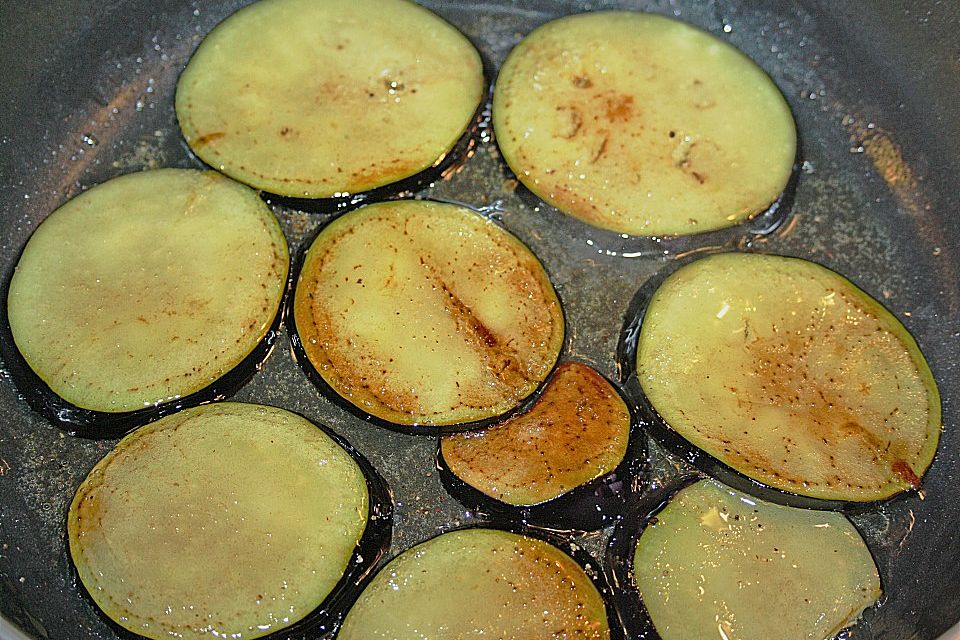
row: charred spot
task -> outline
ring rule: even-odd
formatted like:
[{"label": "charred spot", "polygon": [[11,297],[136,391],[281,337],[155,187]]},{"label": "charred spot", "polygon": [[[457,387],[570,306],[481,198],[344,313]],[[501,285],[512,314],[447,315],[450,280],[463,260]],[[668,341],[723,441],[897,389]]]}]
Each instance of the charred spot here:
[{"label": "charred spot", "polygon": [[220,131],[218,132],[213,132],[199,136],[192,141],[192,145],[194,148],[206,145],[210,143],[223,138],[227,135],[226,132]]},{"label": "charred spot", "polygon": [[891,466],[892,470],[895,474],[913,487],[917,487],[920,483],[920,479],[909,465],[905,461],[897,459]]},{"label": "charred spot", "polygon": [[588,76],[584,75],[577,75],[572,78],[572,85],[578,88],[583,89],[591,88],[593,85],[592,80]]},{"label": "charred spot", "polygon": [[558,128],[557,136],[564,139],[572,139],[580,132],[583,122],[583,118],[580,110],[572,106],[557,106],[556,110],[560,116]]},{"label": "charred spot", "polygon": [[609,136],[604,136],[602,141],[594,155],[591,160],[591,163],[596,163],[602,157],[606,154],[608,146],[609,140]]},{"label": "charred spot", "polygon": [[634,96],[620,94],[607,97],[605,103],[605,114],[608,120],[612,122],[624,122],[630,119],[633,115]]}]

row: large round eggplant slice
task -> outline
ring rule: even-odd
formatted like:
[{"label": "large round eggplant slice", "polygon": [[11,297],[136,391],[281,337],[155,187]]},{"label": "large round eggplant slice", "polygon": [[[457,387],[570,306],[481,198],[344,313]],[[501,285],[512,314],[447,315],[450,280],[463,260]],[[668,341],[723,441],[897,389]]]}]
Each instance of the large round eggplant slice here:
[{"label": "large round eggplant slice", "polygon": [[371,581],[347,615],[337,635],[338,640],[368,640],[383,638],[394,640],[452,640],[471,637],[511,640],[532,640],[560,638],[604,639],[619,636],[608,615],[603,597],[591,578],[576,560],[560,549],[540,539],[503,530],[475,528],[446,533],[413,547],[392,560]]},{"label": "large round eggplant slice", "polygon": [[636,374],[644,395],[669,428],[719,461],[754,480],[783,491],[824,500],[865,502],[883,499],[917,485],[934,457],[941,428],[940,398],[934,378],[914,339],[897,319],[870,296],[837,273],[807,260],[769,255],[730,253],[702,258],[679,268],[660,285],[645,308],[636,348]]},{"label": "large round eggplant slice", "polygon": [[[249,364],[248,375],[253,372],[252,353],[257,363],[267,354],[263,344],[276,323],[290,268],[286,242],[275,216],[253,191],[214,172],[164,169],[116,177],[70,200],[42,222],[27,243],[9,285],[6,309],[13,338],[30,371],[73,409],[50,402],[37,403],[47,416],[73,430],[78,422],[94,426],[87,435],[118,435],[107,428],[100,434],[95,425],[131,415],[142,424],[157,417],[157,408],[186,402],[187,397],[221,382],[241,363]],[[35,385],[27,379],[24,392],[33,396]]]},{"label": "large round eggplant slice", "polygon": [[[608,560],[619,588],[618,607],[634,637],[658,637],[664,640],[699,638],[777,638],[787,640],[826,640],[857,621],[864,610],[876,603],[882,592],[878,570],[870,552],[857,530],[843,515],[832,512],[806,510],[753,499],[712,480],[686,479],[645,501],[653,511],[623,520],[616,530],[608,548]],[[647,519],[638,526],[638,517]],[[651,625],[657,635],[648,633]]]},{"label": "large round eggplant slice", "polygon": [[521,182],[549,204],[589,224],[619,233],[650,236],[691,234],[733,226],[767,209],[777,200],[792,175],[797,147],[796,132],[790,109],[775,84],[754,62],[730,45],[691,26],[669,18],[637,12],[596,12],[560,18],[533,31],[510,53],[499,74],[494,92],[493,119],[497,140],[504,157]]},{"label": "large round eggplant slice", "polygon": [[339,441],[300,416],[276,408],[236,403],[208,404],[165,417],[128,435],[94,468],[78,490],[68,513],[69,550],[84,588],[103,612],[120,627],[147,638],[256,638],[292,628],[330,628],[389,544],[391,503],[386,485],[368,464]]},{"label": "large round eggplant slice", "polygon": [[568,360],[558,366],[533,406],[526,412],[514,415],[501,423],[476,431],[444,435],[440,440],[438,463],[444,485],[452,495],[469,507],[552,529],[596,530],[608,524],[621,514],[643,457],[640,433],[631,438],[632,415],[615,387],[589,365]]},{"label": "large round eggplant slice", "polygon": [[404,0],[261,0],[228,17],[205,38],[180,77],[176,95],[176,113],[187,143],[202,160],[240,181],[272,193],[300,198],[326,198],[370,190],[411,176],[439,162],[464,135],[481,102],[485,84],[480,56],[470,42],[456,29],[426,9]]},{"label": "large round eggplant slice", "polygon": [[406,200],[370,205],[344,215],[324,228],[306,252],[296,285],[293,315],[298,342],[307,358],[324,383],[352,407],[394,425],[421,426],[453,425],[489,419],[512,409],[537,389],[555,364],[565,336],[561,305],[542,265],[526,246],[498,225],[466,207],[436,202]]}]

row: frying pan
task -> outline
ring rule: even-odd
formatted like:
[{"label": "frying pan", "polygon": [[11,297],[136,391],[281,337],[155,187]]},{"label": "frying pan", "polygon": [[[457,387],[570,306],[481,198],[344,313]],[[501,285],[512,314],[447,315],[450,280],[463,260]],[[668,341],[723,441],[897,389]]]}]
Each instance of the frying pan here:
[{"label": "frying pan", "polygon": [[[801,137],[803,166],[791,212],[777,229],[746,229],[682,241],[626,240],[567,219],[517,186],[488,138],[460,172],[423,193],[488,207],[542,258],[564,302],[569,328],[567,354],[589,362],[614,380],[618,330],[632,296],[646,280],[680,254],[712,247],[747,247],[815,259],[844,274],[887,305],[914,334],[930,362],[942,393],[945,427],[938,455],[921,489],[852,517],[878,560],[886,594],[881,605],[869,611],[856,631],[857,638],[960,638],[960,546],[954,533],[960,520],[960,454],[955,407],[960,400],[960,246],[958,230],[960,159],[960,4],[955,2],[874,0],[840,4],[824,0],[778,1],[610,0],[445,2],[430,0],[425,3],[463,30],[495,69],[521,36],[552,17],[591,9],[628,7],[677,16],[733,43],[769,71],[793,108]],[[199,167],[180,138],[173,112],[173,90],[178,74],[203,35],[244,1],[142,0],[11,2],[0,5],[0,261],[8,275],[30,233],[49,212],[83,189],[118,174],[154,166]],[[0,386],[0,638],[111,638],[110,630],[78,593],[64,546],[65,511],[76,486],[114,442],[70,438],[28,409],[3,369]],[[318,393],[291,359],[287,335],[237,399],[282,406],[334,428],[373,462],[392,486],[397,502],[392,556],[441,530],[479,520],[444,493],[434,468],[435,439],[385,431],[343,411]],[[275,207],[294,252],[326,217]],[[685,465],[650,441],[648,485],[676,474]],[[609,531],[580,541],[597,555]]]}]

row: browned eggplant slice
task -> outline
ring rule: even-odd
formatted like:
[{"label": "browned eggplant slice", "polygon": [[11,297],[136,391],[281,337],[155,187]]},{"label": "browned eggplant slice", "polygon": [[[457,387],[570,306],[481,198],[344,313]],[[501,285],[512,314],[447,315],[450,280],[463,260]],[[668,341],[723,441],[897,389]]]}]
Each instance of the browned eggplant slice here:
[{"label": "browned eggplant slice", "polygon": [[120,176],[97,186],[64,204],[41,223],[26,245],[10,281],[4,309],[17,354],[5,344],[4,356],[28,401],[45,416],[67,430],[91,437],[114,437],[169,412],[233,393],[265,358],[276,336],[289,268],[287,244],[275,216],[253,191],[214,172],[164,169]]},{"label": "browned eggplant slice", "polygon": [[407,179],[442,162],[465,134],[477,115],[486,84],[480,55],[465,36],[432,12],[412,2],[388,0],[260,0],[231,15],[206,36],[177,83],[176,113],[188,145],[203,161],[240,181],[267,192],[300,199],[345,199]]},{"label": "browned eggplant slice", "polygon": [[664,279],[647,303],[641,317],[628,320],[625,365],[635,373],[633,384],[641,405],[648,403],[671,432],[743,475],[780,491],[816,499],[803,504],[833,508],[839,504],[877,501],[918,486],[936,451],[941,427],[940,394],[926,361],[908,330],[874,299],[840,275],[820,265],[800,259],[766,255],[733,253],[714,255],[687,263]]},{"label": "browned eggplant slice", "polygon": [[530,409],[482,430],[445,435],[440,438],[438,462],[443,484],[452,495],[471,509],[507,517],[515,521],[560,530],[596,530],[610,523],[621,514],[643,464],[644,450],[641,432],[631,433],[632,415],[615,387],[591,367],[580,362],[568,361],[559,365]]},{"label": "browned eggplant slice", "polygon": [[558,209],[596,227],[634,236],[690,235],[736,225],[768,209],[783,192],[794,171],[797,144],[794,120],[779,89],[760,67],[728,43],[677,20],[644,12],[608,11],[567,16],[545,24],[526,36],[510,53],[497,78],[493,102],[493,121],[499,148],[519,180],[534,193]]},{"label": "browned eggplant slice", "polygon": [[404,200],[367,206],[346,214],[324,227],[306,252],[297,279],[292,316],[301,363],[351,409],[390,425],[416,430],[489,420],[513,409],[534,392],[555,365],[565,337],[561,305],[541,263],[517,238],[479,213],[458,205],[427,201]]},{"label": "browned eggplant slice", "polygon": [[882,592],[879,573],[871,554],[856,528],[842,514],[795,508],[759,500],[701,476],[686,476],[635,505],[635,511],[618,524],[608,545],[606,560],[611,582],[616,586],[616,605],[631,637],[677,640],[691,638],[782,638],[786,640],[827,640],[858,621],[862,611],[876,603]]},{"label": "browned eggplant slice", "polygon": [[193,408],[164,418],[127,435],[92,471],[77,491],[68,515],[69,551],[84,589],[124,638],[133,634],[148,638],[279,637],[307,629],[315,633],[331,630],[359,590],[390,541],[392,501],[384,481],[362,457],[337,438],[302,417],[277,408],[237,403],[222,403]]},{"label": "browned eggplant slice", "polygon": [[581,560],[539,537],[499,529],[473,528],[448,532],[413,547],[390,561],[372,580],[347,615],[337,635],[339,640],[368,640],[372,638],[390,638],[394,640],[435,640],[471,637],[488,637],[506,640],[545,640],[557,638],[618,639],[623,637],[616,616],[601,594],[607,590],[602,575],[590,559]]}]

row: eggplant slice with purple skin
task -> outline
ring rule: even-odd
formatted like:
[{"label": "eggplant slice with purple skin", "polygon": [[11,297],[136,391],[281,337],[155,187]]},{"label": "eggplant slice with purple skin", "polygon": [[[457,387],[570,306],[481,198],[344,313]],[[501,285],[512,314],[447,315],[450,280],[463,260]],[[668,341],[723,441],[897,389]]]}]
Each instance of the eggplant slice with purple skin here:
[{"label": "eggplant slice with purple skin", "polygon": [[555,638],[581,638],[593,640],[624,640],[624,635],[615,611],[608,599],[610,591],[597,562],[583,552],[541,533],[495,528],[474,527],[450,531],[430,539],[396,556],[377,573],[348,613],[336,636],[341,640],[368,640],[373,637],[400,640],[481,637],[501,638],[505,640],[549,640]]},{"label": "eggplant slice with purple skin", "polygon": [[517,408],[538,389],[556,363],[564,342],[564,320],[560,302],[541,263],[521,241],[485,216],[463,206],[430,201],[402,200],[365,206],[341,216],[322,229],[305,252],[296,279],[291,319],[295,353],[309,375],[335,402],[381,425],[407,432],[430,432],[479,426]]},{"label": "eggplant slice with purple skin", "polygon": [[561,531],[593,531],[612,523],[622,512],[639,479],[645,457],[643,432],[634,424],[631,413],[616,387],[587,364],[567,360],[558,366],[532,406],[525,412],[514,414],[503,422],[475,431],[441,435],[437,457],[441,480],[447,491],[468,508],[519,523]]},{"label": "eggplant slice with purple skin", "polygon": [[231,395],[245,383],[270,351],[278,333],[289,270],[288,246],[275,216],[253,190],[211,171],[164,169],[120,176],[94,187],[64,204],[41,223],[25,246],[7,287],[4,329],[10,329],[11,341],[0,341],[5,362],[29,404],[63,430],[86,437],[117,437],[133,428],[174,411]]},{"label": "eggplant slice with purple skin", "polygon": [[798,145],[795,125],[789,106],[774,82],[760,67],[732,45],[684,22],[660,15],[630,11],[600,11],[561,17],[535,29],[510,52],[496,80],[493,103],[493,121],[498,144],[507,163],[522,183],[550,205],[595,227],[633,236],[672,236],[697,234],[735,226],[775,206],[795,172]]},{"label": "eggplant slice with purple skin", "polygon": [[479,120],[486,82],[481,56],[465,36],[434,13],[414,3],[391,0],[260,0],[234,13],[207,35],[186,67],[177,85],[176,110],[181,129],[190,148],[205,162],[241,182],[307,206],[326,203],[326,209],[352,205],[372,196],[385,197],[394,185],[398,191],[411,186],[404,181],[427,171],[427,180],[436,178],[458,154],[467,154],[473,146],[471,129]]},{"label": "eggplant slice with purple skin", "polygon": [[198,638],[205,637],[286,638],[294,634],[321,635],[331,632],[367,580],[391,539],[393,501],[388,487],[372,466],[339,437],[298,415],[273,407],[236,403],[221,403],[192,408],[144,426],[122,439],[81,484],[70,507],[67,523],[69,550],[83,590],[121,638]]},{"label": "eggplant slice with purple skin", "polygon": [[618,611],[629,637],[668,640],[714,637],[745,638],[777,637],[787,640],[827,640],[857,622],[862,612],[876,603],[882,592],[880,577],[872,554],[851,522],[843,514],[790,507],[755,499],[698,474],[688,474],[633,504],[629,515],[619,522],[607,545],[606,568]]},{"label": "eggplant slice with purple skin", "polygon": [[807,260],[762,254],[721,253],[691,261],[639,291],[623,329],[620,360],[627,379],[624,386],[638,408],[651,419],[651,432],[683,457],[734,486],[772,501],[812,508],[855,509],[918,486],[935,453],[941,428],[939,389],[919,348],[905,327],[873,298],[837,273]]}]

